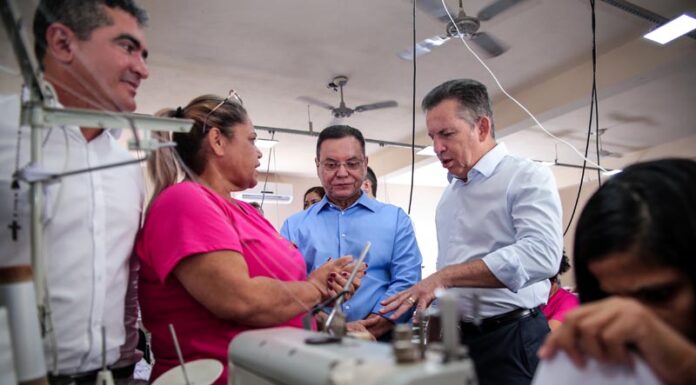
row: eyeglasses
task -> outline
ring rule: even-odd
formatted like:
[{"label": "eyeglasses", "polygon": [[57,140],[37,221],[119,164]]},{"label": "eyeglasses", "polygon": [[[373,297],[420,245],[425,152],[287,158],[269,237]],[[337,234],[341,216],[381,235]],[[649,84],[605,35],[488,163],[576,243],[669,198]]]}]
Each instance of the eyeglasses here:
[{"label": "eyeglasses", "polygon": [[326,170],[332,172],[336,171],[343,165],[347,170],[352,171],[356,171],[360,169],[363,163],[363,159],[354,159],[344,162],[339,162],[332,160],[325,160],[320,162],[320,165]]},{"label": "eyeglasses", "polygon": [[243,107],[244,104],[242,99],[239,95],[234,89],[230,89],[228,96],[215,106],[206,116],[203,127],[202,131],[204,135],[208,132],[206,131],[207,127],[207,122],[209,117],[213,113],[226,102],[231,101],[232,103],[236,103]]}]

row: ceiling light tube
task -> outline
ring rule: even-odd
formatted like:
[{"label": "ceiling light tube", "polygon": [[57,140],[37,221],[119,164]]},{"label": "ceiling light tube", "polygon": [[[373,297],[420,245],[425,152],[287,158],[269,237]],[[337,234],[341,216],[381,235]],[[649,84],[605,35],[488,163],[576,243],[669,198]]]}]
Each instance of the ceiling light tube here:
[{"label": "ceiling light tube", "polygon": [[255,143],[258,148],[263,149],[269,149],[275,146],[275,145],[279,143],[279,141],[278,140],[270,139],[259,139],[257,138]]},{"label": "ceiling light tube", "polygon": [[426,156],[436,156],[433,146],[426,146],[416,153],[417,155]]},{"label": "ceiling light tube", "polygon": [[684,14],[657,28],[643,37],[663,45],[683,35],[688,33],[696,28],[696,18],[685,14]]}]

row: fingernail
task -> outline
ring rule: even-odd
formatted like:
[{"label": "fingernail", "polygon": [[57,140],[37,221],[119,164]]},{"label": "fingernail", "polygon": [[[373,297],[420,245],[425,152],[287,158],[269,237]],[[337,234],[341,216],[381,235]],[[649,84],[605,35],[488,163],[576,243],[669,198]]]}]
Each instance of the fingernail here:
[{"label": "fingernail", "polygon": [[336,277],[336,273],[334,272],[332,272],[328,275],[332,278],[335,278]]},{"label": "fingernail", "polygon": [[333,282],[333,278],[328,278],[328,282],[331,283]]},{"label": "fingernail", "polygon": [[350,275],[346,272],[342,272],[342,274],[341,272],[342,276],[347,277]]}]

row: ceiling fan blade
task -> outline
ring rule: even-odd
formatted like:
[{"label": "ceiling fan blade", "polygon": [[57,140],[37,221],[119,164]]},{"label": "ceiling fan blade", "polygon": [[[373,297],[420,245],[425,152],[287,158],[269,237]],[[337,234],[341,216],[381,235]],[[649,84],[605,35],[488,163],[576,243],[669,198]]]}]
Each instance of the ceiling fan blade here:
[{"label": "ceiling fan blade", "polygon": [[391,101],[385,101],[362,105],[355,107],[354,111],[356,112],[360,112],[378,109],[389,108],[398,106],[397,102],[393,100],[389,100]]},{"label": "ceiling fan blade", "polygon": [[329,110],[333,110],[335,107],[332,106],[327,103],[324,102],[314,98],[306,96],[301,96],[297,98],[297,99],[313,105],[321,107]]},{"label": "ceiling fan blade", "polygon": [[[449,18],[447,13],[443,7],[441,0],[413,0],[416,1],[416,5],[419,9],[437,19],[444,23],[450,22],[450,18]],[[455,15],[457,13],[450,10],[450,14]]]},{"label": "ceiling fan blade", "polygon": [[481,21],[487,21],[511,7],[525,0],[498,0],[493,3],[485,7],[478,13],[477,18]]},{"label": "ceiling fan blade", "polygon": [[492,58],[498,56],[507,51],[507,48],[490,35],[484,32],[480,32],[471,37],[471,41],[477,45],[486,53],[489,58]]},{"label": "ceiling fan blade", "polygon": [[[415,57],[417,57],[430,52],[434,48],[442,45],[451,38],[447,36],[443,36],[437,35],[430,38],[427,38],[420,42],[416,44],[415,49]],[[412,47],[397,54],[399,57],[405,60],[414,60],[414,51],[413,47]]]}]

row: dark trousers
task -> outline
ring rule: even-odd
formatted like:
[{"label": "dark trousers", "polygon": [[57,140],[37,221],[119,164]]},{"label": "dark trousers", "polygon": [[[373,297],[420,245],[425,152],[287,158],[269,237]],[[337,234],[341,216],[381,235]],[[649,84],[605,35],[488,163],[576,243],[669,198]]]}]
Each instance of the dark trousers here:
[{"label": "dark trousers", "polygon": [[537,352],[550,330],[547,320],[541,312],[537,311],[532,315],[519,319],[487,333],[462,333],[461,342],[468,347],[470,355],[474,362],[478,379],[480,385],[526,385],[530,384],[538,363]]}]

